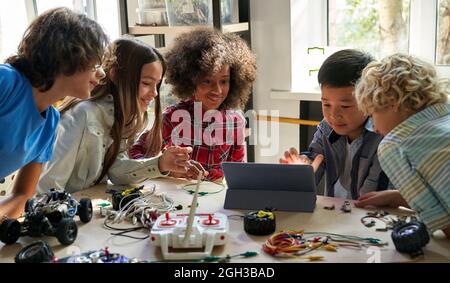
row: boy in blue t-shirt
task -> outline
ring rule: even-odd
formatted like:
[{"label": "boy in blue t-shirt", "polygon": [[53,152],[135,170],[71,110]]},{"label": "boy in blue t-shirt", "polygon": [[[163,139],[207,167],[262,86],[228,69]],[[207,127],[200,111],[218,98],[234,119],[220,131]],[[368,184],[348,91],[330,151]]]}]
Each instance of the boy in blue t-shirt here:
[{"label": "boy in blue t-shirt", "polygon": [[293,147],[285,153],[280,163],[290,163],[311,164],[315,172],[317,184],[326,172],[325,191],[326,196],[357,200],[361,195],[369,192],[383,190],[391,187],[388,178],[381,168],[377,156],[377,147],[383,137],[374,132],[371,120],[359,110],[354,96],[355,84],[359,80],[363,69],[374,59],[368,54],[354,49],[347,49],[336,52],[326,59],[319,71],[318,78],[322,95],[322,108],[324,119],[319,125],[309,148],[309,152],[301,155]]},{"label": "boy in blue t-shirt", "polygon": [[99,65],[104,49],[108,42],[108,38],[99,25],[82,14],[78,14],[66,8],[57,8],[48,11],[36,18],[28,28],[19,46],[17,54],[6,59],[5,64],[0,64],[0,180],[19,169],[11,196],[0,200],[0,222],[7,218],[17,218],[23,210],[27,199],[33,195],[40,175],[43,163],[51,159],[55,134],[55,130],[59,120],[59,113],[52,105],[67,96],[83,99],[88,98],[92,89],[98,84],[104,73]]}]

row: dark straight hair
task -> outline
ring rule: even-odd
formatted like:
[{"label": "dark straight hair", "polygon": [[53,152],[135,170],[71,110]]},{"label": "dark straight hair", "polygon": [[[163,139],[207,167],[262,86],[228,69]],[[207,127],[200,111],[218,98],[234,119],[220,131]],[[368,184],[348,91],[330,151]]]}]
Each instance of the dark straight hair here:
[{"label": "dark straight hair", "polygon": [[324,62],[321,67],[318,74],[318,81],[320,86],[337,87],[346,87],[355,86],[356,82],[360,79],[363,70],[374,58],[368,53],[353,49],[346,49],[337,52],[328,57]]}]

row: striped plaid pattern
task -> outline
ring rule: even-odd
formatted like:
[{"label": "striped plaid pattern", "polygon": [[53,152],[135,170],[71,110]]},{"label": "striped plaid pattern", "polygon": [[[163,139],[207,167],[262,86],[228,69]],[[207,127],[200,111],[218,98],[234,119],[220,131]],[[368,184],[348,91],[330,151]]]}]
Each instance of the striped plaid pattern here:
[{"label": "striped plaid pattern", "polygon": [[421,218],[431,231],[450,227],[450,113],[450,104],[435,104],[412,116],[392,130],[382,141],[378,149],[378,155],[382,168],[391,181],[411,207],[418,212]]},{"label": "striped plaid pattern", "polygon": [[[244,136],[245,124],[245,120],[242,114],[236,111],[220,111],[222,123],[217,122],[202,111],[201,113],[203,117],[195,117],[194,112],[194,99],[182,102],[167,108],[163,114],[163,147],[175,145],[184,146],[191,146],[193,150],[191,158],[201,164],[209,174],[206,179],[213,181],[223,177],[221,165],[223,161],[234,162],[243,162],[245,153]],[[180,123],[186,123],[186,120],[172,119],[174,114],[181,110],[185,110],[189,115],[190,131],[184,132],[187,129]]]}]

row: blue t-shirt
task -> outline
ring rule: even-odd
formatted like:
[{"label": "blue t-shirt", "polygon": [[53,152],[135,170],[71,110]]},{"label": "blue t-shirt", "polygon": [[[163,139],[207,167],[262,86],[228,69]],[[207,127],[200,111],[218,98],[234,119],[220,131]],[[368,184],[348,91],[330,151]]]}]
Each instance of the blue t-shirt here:
[{"label": "blue t-shirt", "polygon": [[40,114],[36,107],[32,92],[32,87],[28,79],[14,68],[8,64],[0,64],[0,179],[5,177],[31,162],[42,163],[49,161],[52,156],[53,146],[56,134],[56,129],[59,119],[59,112],[52,106]]}]

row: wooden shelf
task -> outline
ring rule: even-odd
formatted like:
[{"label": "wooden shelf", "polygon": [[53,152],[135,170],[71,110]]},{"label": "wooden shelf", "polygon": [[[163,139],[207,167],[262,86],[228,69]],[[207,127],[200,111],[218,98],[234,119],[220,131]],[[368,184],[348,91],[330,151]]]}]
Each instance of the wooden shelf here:
[{"label": "wooden shelf", "polygon": [[[129,26],[129,34],[134,35],[147,35],[170,34],[176,34],[186,32],[200,26],[174,26],[176,27],[162,26],[157,27],[149,26]],[[223,32],[226,33],[248,31],[249,27],[248,22],[243,22],[245,23],[229,24],[223,25]]]},{"label": "wooden shelf", "polygon": [[248,22],[242,22],[244,23],[240,23],[223,25],[223,32],[226,33],[242,32],[247,31],[249,30],[249,26]]}]

